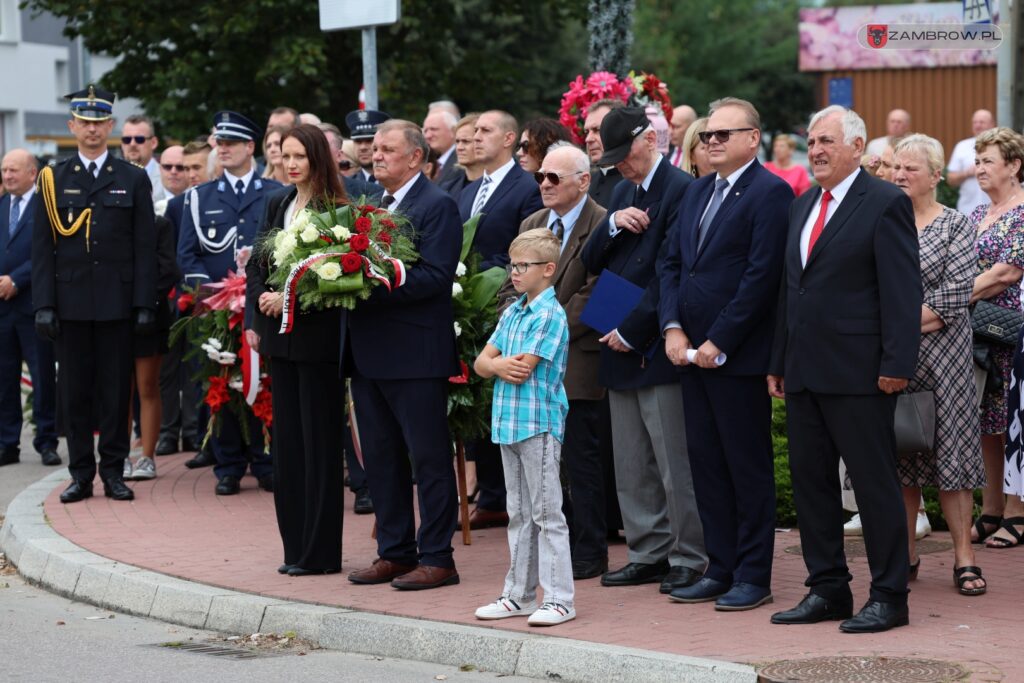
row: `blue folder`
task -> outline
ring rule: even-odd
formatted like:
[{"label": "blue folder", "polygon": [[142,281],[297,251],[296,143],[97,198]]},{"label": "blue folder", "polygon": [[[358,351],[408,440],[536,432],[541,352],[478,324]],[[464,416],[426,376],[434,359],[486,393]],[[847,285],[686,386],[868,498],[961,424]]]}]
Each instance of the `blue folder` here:
[{"label": "blue folder", "polygon": [[[580,316],[580,321],[604,335],[618,327],[634,309],[644,294],[644,289],[606,269],[600,275]],[[649,359],[653,357],[656,344],[645,350],[644,355]]]}]

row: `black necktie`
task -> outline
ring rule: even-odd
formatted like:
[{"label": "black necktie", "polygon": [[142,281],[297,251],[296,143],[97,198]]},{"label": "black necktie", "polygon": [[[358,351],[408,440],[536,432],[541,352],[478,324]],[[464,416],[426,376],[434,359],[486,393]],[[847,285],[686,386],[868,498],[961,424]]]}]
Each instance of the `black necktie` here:
[{"label": "black necktie", "polygon": [[391,206],[396,200],[395,196],[388,194],[383,196],[381,203],[381,207],[387,208]]},{"label": "black necktie", "polygon": [[91,176],[96,177],[97,173],[97,164],[93,161],[88,164],[87,170]]},{"label": "black necktie", "polygon": [[646,193],[642,185],[637,185],[632,206],[635,207],[639,207]]},{"label": "black necktie", "polygon": [[367,173],[367,181],[370,183],[376,183],[376,181],[375,177],[373,173]]},{"label": "black necktie", "polygon": [[561,218],[556,218],[556,220],[552,226],[553,231],[555,236],[561,241],[562,241],[564,233],[564,225]]},{"label": "black necktie", "polygon": [[245,186],[243,180],[237,179],[235,186],[236,195],[240,200],[244,193]]}]

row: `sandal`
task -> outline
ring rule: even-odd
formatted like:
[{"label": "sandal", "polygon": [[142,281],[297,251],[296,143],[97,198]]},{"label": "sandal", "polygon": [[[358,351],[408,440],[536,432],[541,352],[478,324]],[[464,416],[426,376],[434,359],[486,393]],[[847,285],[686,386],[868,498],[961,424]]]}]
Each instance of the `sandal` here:
[{"label": "sandal", "polygon": [[[978,538],[972,541],[973,544],[981,544],[990,536],[998,530],[1003,520],[1001,516],[989,515],[981,514],[974,524],[974,528],[978,534]],[[990,531],[986,529],[986,525],[994,527]]]},{"label": "sandal", "polygon": [[921,563],[920,555],[915,563],[910,564],[909,569],[909,573],[908,580],[911,581],[917,580],[920,567]]},{"label": "sandal", "polygon": [[[975,596],[984,594],[987,590],[987,582],[983,577],[981,567],[971,566],[966,566],[954,569],[954,582],[960,594],[967,596]],[[977,588],[965,588],[965,584],[972,581],[981,581],[984,585]]]},{"label": "sandal", "polygon": [[1003,549],[1021,546],[1023,534],[1017,531],[1016,526],[1024,526],[1024,517],[1016,517],[1004,518],[1000,524],[1000,528],[1006,531],[1013,537],[1013,541],[1001,537],[991,536],[986,543],[986,547],[996,549]]}]

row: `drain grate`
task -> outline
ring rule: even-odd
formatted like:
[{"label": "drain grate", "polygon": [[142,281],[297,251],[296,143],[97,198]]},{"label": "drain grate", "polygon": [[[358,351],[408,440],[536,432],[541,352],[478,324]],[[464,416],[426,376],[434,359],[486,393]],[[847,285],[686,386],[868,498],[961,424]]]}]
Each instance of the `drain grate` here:
[{"label": "drain grate", "polygon": [[177,642],[168,642],[150,645],[150,647],[208,655],[223,658],[244,660],[280,656],[281,652],[255,650],[236,647],[224,647],[210,644]]},{"label": "drain grate", "polygon": [[759,683],[787,683],[828,681],[834,683],[933,683],[959,681],[969,674],[958,664],[935,660],[888,657],[822,657],[809,659],[777,661],[762,667],[759,671]]}]

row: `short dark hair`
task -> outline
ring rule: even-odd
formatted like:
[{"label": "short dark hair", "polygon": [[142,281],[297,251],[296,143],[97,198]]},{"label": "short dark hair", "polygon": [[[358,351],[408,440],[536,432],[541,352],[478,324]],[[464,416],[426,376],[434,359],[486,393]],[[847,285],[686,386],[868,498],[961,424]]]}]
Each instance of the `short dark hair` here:
[{"label": "short dark hair", "polygon": [[268,117],[281,114],[291,114],[293,118],[293,126],[296,126],[300,124],[300,116],[298,111],[292,107],[281,106],[273,109]]},{"label": "short dark hair", "polygon": [[529,142],[526,150],[538,163],[542,163],[543,159],[551,145],[560,141],[572,141],[568,130],[558,121],[552,118],[543,117],[526,122],[523,127],[523,132],[529,135]]},{"label": "short dark hair", "polygon": [[143,123],[147,124],[150,130],[150,135],[155,136],[156,132],[155,126],[152,120],[148,116],[136,114],[127,117],[124,121],[122,125],[127,124],[139,124]]}]

